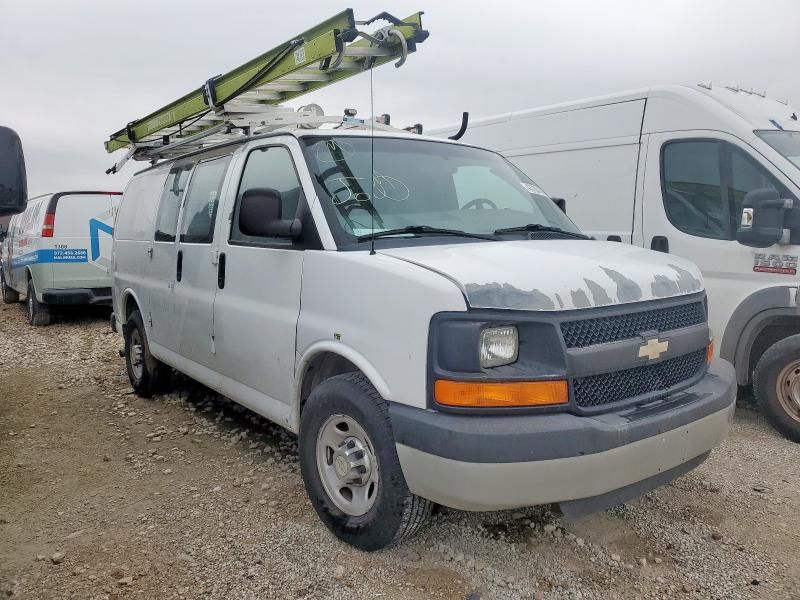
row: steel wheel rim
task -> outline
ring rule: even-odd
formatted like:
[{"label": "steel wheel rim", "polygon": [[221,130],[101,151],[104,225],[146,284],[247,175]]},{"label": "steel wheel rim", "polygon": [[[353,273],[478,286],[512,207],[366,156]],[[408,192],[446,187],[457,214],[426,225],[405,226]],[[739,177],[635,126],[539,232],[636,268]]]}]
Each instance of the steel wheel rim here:
[{"label": "steel wheel rim", "polygon": [[778,399],[782,409],[795,421],[800,422],[800,359],[788,363],[779,373],[776,384],[776,391]]},{"label": "steel wheel rim", "polygon": [[363,516],[373,507],[378,494],[380,479],[379,467],[371,440],[363,428],[351,417],[341,414],[336,414],[328,418],[319,430],[316,446],[316,459],[318,472],[324,488],[331,501],[343,512],[351,516]]},{"label": "steel wheel rim", "polygon": [[131,367],[134,377],[137,381],[140,380],[143,374],[144,363],[143,356],[143,346],[140,334],[137,328],[131,332],[130,341],[130,357]]}]

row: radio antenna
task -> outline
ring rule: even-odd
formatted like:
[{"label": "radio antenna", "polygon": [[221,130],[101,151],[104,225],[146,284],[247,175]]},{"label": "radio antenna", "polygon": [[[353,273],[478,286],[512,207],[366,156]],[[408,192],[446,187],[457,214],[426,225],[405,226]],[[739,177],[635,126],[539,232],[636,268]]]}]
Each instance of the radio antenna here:
[{"label": "radio antenna", "polygon": [[375,255],[375,235],[374,224],[376,207],[375,203],[374,188],[375,179],[374,164],[374,126],[375,122],[374,111],[373,71],[373,66],[370,66],[370,128],[371,132],[370,139],[371,152],[370,157],[370,178],[371,182],[370,191],[370,202],[372,210],[370,210],[371,220],[371,234],[370,238],[371,242],[370,255]]}]

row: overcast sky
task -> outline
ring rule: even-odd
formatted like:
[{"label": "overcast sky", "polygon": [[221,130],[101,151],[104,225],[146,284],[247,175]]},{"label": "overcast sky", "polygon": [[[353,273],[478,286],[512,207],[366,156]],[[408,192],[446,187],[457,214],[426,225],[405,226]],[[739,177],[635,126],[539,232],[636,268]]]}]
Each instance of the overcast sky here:
[{"label": "overcast sky", "polygon": [[[464,109],[476,117],[661,83],[739,84],[800,107],[798,60],[800,56],[800,2],[796,0],[672,0],[661,2],[611,0],[487,2],[431,0],[337,3],[326,0],[275,3],[264,0],[168,0],[4,0],[0,24],[0,123],[16,129],[22,138],[27,160],[30,195],[67,189],[123,189],[131,174],[144,163],[131,163],[119,174],[107,177],[103,172],[123,154],[106,155],[103,144],[111,132],[200,86],[208,77],[230,70],[350,5],[360,21],[386,9],[401,18],[424,9],[423,23],[431,36],[400,70],[386,65],[374,72],[376,114],[388,112],[397,126],[422,122],[427,129],[458,121]],[[355,107],[363,117],[369,114],[369,77],[363,74],[294,103],[318,102],[329,113],[339,114],[344,107]]]}]

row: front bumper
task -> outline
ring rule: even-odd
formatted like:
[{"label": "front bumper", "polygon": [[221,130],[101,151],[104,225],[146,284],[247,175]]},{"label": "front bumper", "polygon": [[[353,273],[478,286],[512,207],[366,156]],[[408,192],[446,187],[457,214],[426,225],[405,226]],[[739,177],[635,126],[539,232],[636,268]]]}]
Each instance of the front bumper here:
[{"label": "front bumper", "polygon": [[69,305],[111,305],[112,301],[112,297],[111,288],[70,288],[68,289],[46,289],[42,291],[42,302],[46,304],[66,306]]},{"label": "front bumper", "polygon": [[705,376],[692,387],[651,404],[594,416],[579,416],[567,413],[497,416],[455,415],[392,404],[390,410],[399,459],[408,486],[414,493],[449,507],[465,510],[488,510],[509,509],[556,502],[583,501],[569,504],[579,513],[589,506],[594,510],[625,501],[679,476],[702,461],[727,435],[735,406],[736,382],[733,368],[728,362],[718,360],[713,362]]}]

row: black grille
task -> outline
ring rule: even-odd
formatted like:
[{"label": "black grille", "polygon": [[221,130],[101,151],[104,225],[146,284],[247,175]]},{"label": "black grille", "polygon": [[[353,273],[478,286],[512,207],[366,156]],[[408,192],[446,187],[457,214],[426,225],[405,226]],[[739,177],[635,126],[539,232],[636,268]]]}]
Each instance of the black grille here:
[{"label": "black grille", "polygon": [[573,384],[574,398],[577,405],[584,408],[588,408],[611,404],[637,396],[667,390],[698,375],[705,365],[706,348],[652,365],[645,365],[619,371],[574,379]]},{"label": "black grille", "polygon": [[561,323],[561,330],[568,348],[583,347],[638,337],[642,332],[651,331],[664,332],[700,324],[706,320],[703,302],[693,302],[686,304],[632,313],[565,322]]}]

